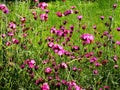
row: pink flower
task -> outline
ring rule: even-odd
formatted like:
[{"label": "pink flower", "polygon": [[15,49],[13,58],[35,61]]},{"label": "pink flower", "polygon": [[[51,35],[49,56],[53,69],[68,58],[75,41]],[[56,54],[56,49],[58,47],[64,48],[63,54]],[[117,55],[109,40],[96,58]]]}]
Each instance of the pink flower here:
[{"label": "pink flower", "polygon": [[93,29],[96,29],[98,27],[95,25],[94,24]]},{"label": "pink flower", "polygon": [[114,68],[117,69],[118,69],[119,66],[118,65],[114,65]]},{"label": "pink flower", "polygon": [[21,20],[22,23],[25,23],[26,21],[26,17],[22,17]]},{"label": "pink flower", "polygon": [[34,2],[38,2],[38,0],[34,0]]},{"label": "pink flower", "polygon": [[40,14],[40,19],[43,21],[47,21],[48,19],[48,14]]},{"label": "pink flower", "polygon": [[104,18],[104,16],[100,16],[101,20],[105,19]]},{"label": "pink flower", "polygon": [[0,10],[4,11],[3,12],[3,13],[8,14],[9,13],[9,9],[7,8],[5,4],[0,4]]},{"label": "pink flower", "polygon": [[67,68],[67,64],[63,62],[63,63],[60,64],[60,67],[63,68]]},{"label": "pink flower", "polygon": [[93,35],[89,34],[82,34],[81,36],[81,40],[82,39],[84,44],[91,44],[94,40],[94,39]]},{"label": "pink flower", "polygon": [[86,53],[85,56],[87,58],[89,58],[94,55],[94,52],[88,52],[90,53]]},{"label": "pink flower", "polygon": [[46,74],[50,74],[52,71],[53,70],[49,67],[47,67],[46,69],[45,67],[45,72]]},{"label": "pink flower", "polygon": [[56,12],[56,14],[58,17],[62,17],[64,15],[60,12]]},{"label": "pink flower", "polygon": [[8,40],[6,43],[6,46],[10,46],[11,44],[10,40],[9,42]]},{"label": "pink flower", "polygon": [[50,90],[50,88],[48,84],[49,83],[43,83],[42,87],[41,85],[41,90]]},{"label": "pink flower", "polygon": [[120,41],[116,41],[116,45],[119,45],[120,47]]},{"label": "pink flower", "polygon": [[80,20],[84,17],[81,15],[77,17],[78,19],[79,20]]},{"label": "pink flower", "polygon": [[12,32],[8,32],[8,36],[14,36],[14,33]]},{"label": "pink flower", "polygon": [[73,10],[66,10],[64,13],[65,17],[66,16],[73,13]]},{"label": "pink flower", "polygon": [[114,4],[113,7],[113,9],[116,9],[117,5],[118,4]]},{"label": "pink flower", "polygon": [[116,55],[114,55],[113,60],[116,61],[118,60],[118,56]]},{"label": "pink flower", "polygon": [[98,74],[98,70],[93,70],[93,74],[97,75]]},{"label": "pink flower", "polygon": [[10,22],[9,24],[9,28],[14,29],[16,29],[16,24],[14,22]]},{"label": "pink flower", "polygon": [[48,6],[48,4],[46,2],[42,2],[38,4],[38,7],[42,9],[43,10],[47,8]]},{"label": "pink flower", "polygon": [[120,27],[119,28],[118,26],[117,31],[120,31]]},{"label": "pink flower", "polygon": [[6,34],[3,34],[1,35],[3,39],[4,38],[6,37]]},{"label": "pink flower", "polygon": [[35,64],[35,60],[30,60],[28,63],[29,68],[34,68]]},{"label": "pink flower", "polygon": [[18,44],[19,42],[20,41],[14,38],[12,38],[13,45],[14,44]]},{"label": "pink flower", "polygon": [[93,57],[90,59],[90,63],[94,63],[97,59],[96,57]]}]

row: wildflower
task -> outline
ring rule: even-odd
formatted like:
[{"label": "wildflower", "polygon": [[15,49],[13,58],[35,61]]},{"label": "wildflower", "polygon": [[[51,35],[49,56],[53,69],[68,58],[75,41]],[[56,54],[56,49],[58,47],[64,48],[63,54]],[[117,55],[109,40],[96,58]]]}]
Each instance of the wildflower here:
[{"label": "wildflower", "polygon": [[12,32],[8,32],[8,36],[14,36],[14,33]]},{"label": "wildflower", "polygon": [[116,41],[116,45],[119,45],[120,47],[120,41]]},{"label": "wildflower", "polygon": [[96,75],[98,74],[98,70],[93,70],[93,74]]},{"label": "wildflower", "polygon": [[10,40],[9,42],[8,40],[6,43],[6,46],[10,46],[11,44]]},{"label": "wildflower", "polygon": [[90,63],[94,63],[97,59],[96,57],[92,57],[91,59],[90,57]]},{"label": "wildflower", "polygon": [[44,82],[44,79],[40,77],[40,78],[35,81],[35,84],[38,85],[39,85],[39,84]]},{"label": "wildflower", "polygon": [[47,21],[48,19],[48,14],[40,14],[40,19],[43,21]]},{"label": "wildflower", "polygon": [[50,74],[52,71],[53,70],[49,67],[47,67],[46,69],[45,67],[45,72],[46,74]]},{"label": "wildflower", "polygon": [[100,16],[101,20],[105,19],[104,18],[104,16]]},{"label": "wildflower", "polygon": [[19,67],[22,69],[24,69],[25,65],[23,64]]},{"label": "wildflower", "polygon": [[21,17],[21,22],[24,23],[26,22],[26,17]]},{"label": "wildflower", "polygon": [[97,67],[101,66],[101,64],[97,62],[95,62],[95,66]]},{"label": "wildflower", "polygon": [[117,31],[120,31],[120,27],[119,28],[118,26]]},{"label": "wildflower", "polygon": [[116,55],[114,55],[113,60],[116,61],[118,60],[118,56]]},{"label": "wildflower", "polygon": [[37,65],[34,66],[35,70],[38,70],[39,66]]},{"label": "wildflower", "polygon": [[79,46],[73,46],[72,48],[72,52],[73,51],[79,50]]},{"label": "wildflower", "polygon": [[42,87],[41,85],[41,90],[50,90],[50,88],[48,84],[49,83],[43,83]]},{"label": "wildflower", "polygon": [[35,60],[30,60],[28,63],[29,68],[34,68],[35,64]]},{"label": "wildflower", "polygon": [[38,2],[38,0],[34,0],[34,2]]},{"label": "wildflower", "polygon": [[108,86],[104,86],[104,89],[106,90],[110,90],[110,87]]},{"label": "wildflower", "polygon": [[114,4],[113,7],[113,9],[116,9],[117,5],[118,4]]},{"label": "wildflower", "polygon": [[97,28],[95,24],[93,27],[93,29],[96,29]]},{"label": "wildflower", "polygon": [[75,6],[71,6],[72,9],[75,9],[77,7]]},{"label": "wildflower", "polygon": [[118,69],[119,66],[118,65],[114,65],[114,68],[117,69]]},{"label": "wildflower", "polygon": [[3,13],[8,14],[9,12],[9,10],[5,4],[0,4],[0,10],[4,11],[3,12]]},{"label": "wildflower", "polygon": [[81,36],[81,40],[82,39],[84,44],[91,44],[94,40],[94,39],[93,35],[89,34],[82,34]]},{"label": "wildflower", "polygon": [[88,52],[90,53],[86,53],[85,56],[87,58],[88,58],[94,55],[94,52]]},{"label": "wildflower", "polygon": [[72,68],[73,71],[77,71],[77,68],[75,67]]},{"label": "wildflower", "polygon": [[109,16],[109,19],[112,20],[112,16]]},{"label": "wildflower", "polygon": [[47,8],[48,6],[48,4],[46,2],[42,2],[38,4],[38,7],[42,9],[43,10]]},{"label": "wildflower", "polygon": [[66,16],[73,13],[73,10],[66,10],[64,13],[65,17]]},{"label": "wildflower", "polygon": [[9,24],[9,28],[14,29],[16,29],[16,24],[14,22],[10,22]]},{"label": "wildflower", "polygon": [[56,14],[58,17],[62,17],[64,15],[60,12],[56,12]]},{"label": "wildflower", "polygon": [[60,64],[60,67],[63,68],[67,68],[67,64],[63,62],[63,63]]},{"label": "wildflower", "polygon": [[19,42],[20,41],[14,38],[12,38],[13,45],[14,44],[18,44]]},{"label": "wildflower", "polygon": [[78,19],[79,20],[80,20],[84,17],[81,15],[77,17]]},{"label": "wildflower", "polygon": [[6,37],[6,34],[3,34],[1,35],[3,39],[4,38]]}]

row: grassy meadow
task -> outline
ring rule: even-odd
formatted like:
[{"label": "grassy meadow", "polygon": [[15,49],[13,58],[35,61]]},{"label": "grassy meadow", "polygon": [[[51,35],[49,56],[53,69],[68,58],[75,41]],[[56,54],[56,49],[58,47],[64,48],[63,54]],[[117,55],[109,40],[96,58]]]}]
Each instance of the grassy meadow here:
[{"label": "grassy meadow", "polygon": [[16,0],[12,1],[0,0],[0,61],[0,90],[120,90],[120,37],[120,1],[118,0],[71,0],[55,0],[44,3],[33,0]]}]

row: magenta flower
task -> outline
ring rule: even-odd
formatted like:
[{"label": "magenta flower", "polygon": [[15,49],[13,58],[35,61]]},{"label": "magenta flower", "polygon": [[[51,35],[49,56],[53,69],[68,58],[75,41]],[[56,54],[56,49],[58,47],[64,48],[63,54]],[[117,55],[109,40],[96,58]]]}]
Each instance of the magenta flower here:
[{"label": "magenta flower", "polygon": [[95,25],[94,24],[93,29],[96,29],[98,27]]},{"label": "magenta flower", "polygon": [[45,72],[46,74],[50,74],[52,71],[53,70],[49,67],[47,67],[46,69],[45,67]]},{"label": "magenta flower", "polygon": [[63,63],[60,64],[60,67],[63,68],[67,68],[67,64],[63,62]]},{"label": "magenta flower", "polygon": [[23,64],[19,67],[22,69],[26,68],[25,67],[25,65]]},{"label": "magenta flower", "polygon": [[116,45],[119,45],[120,47],[120,41],[116,41]]},{"label": "magenta flower", "polygon": [[38,2],[38,0],[34,0],[34,2]]},{"label": "magenta flower", "polygon": [[65,16],[69,15],[73,13],[73,10],[67,10],[64,12],[64,16]]},{"label": "magenta flower", "polygon": [[60,12],[56,12],[56,14],[58,17],[62,17],[64,15]]},{"label": "magenta flower", "polygon": [[50,88],[48,84],[49,83],[43,83],[42,87],[41,85],[41,90],[50,90]]},{"label": "magenta flower", "polygon": [[35,60],[30,60],[28,63],[29,68],[34,68],[35,64]]},{"label": "magenta flower", "polygon": [[42,2],[38,4],[38,7],[42,9],[43,10],[47,8],[48,6],[48,4],[46,2]]},{"label": "magenta flower", "polygon": [[8,14],[9,13],[9,9],[7,8],[5,4],[0,4],[0,10],[4,11],[3,12],[3,13]]},{"label": "magenta flower", "polygon": [[89,58],[93,56],[94,54],[94,52],[88,52],[90,53],[86,53],[85,56],[87,58]]},{"label": "magenta flower", "polygon": [[1,35],[3,39],[4,38],[6,37],[6,34],[3,34]]},{"label": "magenta flower", "polygon": [[120,31],[120,27],[119,28],[118,26],[117,31]]},{"label": "magenta flower", "polygon": [[113,7],[113,9],[116,9],[117,5],[118,4],[114,4]]},{"label": "magenta flower", "polygon": [[93,35],[89,34],[82,34],[81,36],[81,40],[82,39],[84,44],[91,44],[94,40],[94,39]]},{"label": "magenta flower", "polygon": [[26,17],[22,17],[21,20],[22,23],[25,23],[26,21]]},{"label": "magenta flower", "polygon": [[90,63],[93,63],[98,60],[97,59],[96,57],[92,57],[91,59],[90,57]]},{"label": "magenta flower", "polygon": [[98,70],[93,70],[93,74],[96,75],[98,74]]},{"label": "magenta flower", "polygon": [[10,40],[9,42],[8,40],[6,43],[6,46],[10,46],[11,44]]},{"label": "magenta flower", "polygon": [[8,36],[14,36],[14,33],[12,32],[8,32]]},{"label": "magenta flower", "polygon": [[104,16],[100,16],[101,20],[105,19],[104,18]]},{"label": "magenta flower", "polygon": [[48,14],[40,14],[40,19],[43,21],[47,21],[48,19]]},{"label": "magenta flower", "polygon": [[118,56],[116,55],[114,55],[113,60],[116,61],[118,60]]},{"label": "magenta flower", "polygon": [[72,48],[72,52],[73,51],[79,50],[79,46],[73,46]]},{"label": "magenta flower", "polygon": [[78,19],[79,20],[80,20],[84,17],[81,15],[77,17]]},{"label": "magenta flower", "polygon": [[9,24],[9,28],[14,29],[16,29],[16,24],[14,22],[10,22]]},{"label": "magenta flower", "polygon": [[18,44],[19,42],[20,41],[14,38],[12,38],[13,45],[14,44]]},{"label": "magenta flower", "polygon": [[114,65],[114,68],[117,69],[118,69],[119,66],[118,65]]}]

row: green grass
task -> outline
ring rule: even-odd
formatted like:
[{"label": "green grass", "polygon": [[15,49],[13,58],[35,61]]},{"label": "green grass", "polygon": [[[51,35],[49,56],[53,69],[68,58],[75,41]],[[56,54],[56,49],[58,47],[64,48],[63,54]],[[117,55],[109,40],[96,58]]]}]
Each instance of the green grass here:
[{"label": "green grass", "polygon": [[[111,26],[112,30],[110,33],[113,37],[113,41],[116,42],[119,38],[119,32],[115,28],[119,27],[120,17],[119,13],[120,7],[120,0],[96,0],[95,2],[76,0],[66,0],[66,3],[59,0],[53,1],[48,2],[48,10],[51,10],[48,14],[48,21],[44,22],[45,21],[40,21],[39,15],[45,12],[38,8],[29,8],[34,6],[34,2],[31,6],[31,1],[17,1],[17,0],[13,2],[8,2],[0,1],[0,3],[5,3],[9,9],[10,13],[6,15],[0,11],[0,34],[6,34],[10,30],[8,27],[9,23],[12,21],[16,22],[17,27],[16,29],[17,31],[14,37],[20,41],[19,45],[13,44],[9,46],[5,45],[6,41],[11,41],[11,37],[6,36],[6,38],[0,38],[0,60],[1,58],[0,65],[0,90],[39,90],[42,83],[39,86],[35,85],[35,80],[41,77],[47,82],[48,82],[50,86],[50,90],[67,90],[67,86],[61,84],[60,88],[56,88],[55,84],[60,81],[55,80],[55,71],[52,65],[53,61],[57,63],[57,65],[63,62],[68,63],[69,68],[65,69],[59,69],[58,71],[60,79],[63,80],[63,79],[68,81],[75,80],[78,85],[87,90],[95,90],[99,90],[99,88],[103,88],[105,86],[109,86],[111,90],[119,90],[120,86],[120,70],[114,68],[114,64],[120,66],[119,56],[120,56],[119,52],[120,50],[119,46],[115,44],[110,44],[107,37],[100,38],[103,32],[110,29],[104,25],[106,22],[110,23],[109,16],[113,16],[112,24]],[[72,60],[68,57],[64,55],[63,56],[59,56],[50,49],[47,45],[48,41],[47,43],[46,39],[49,35],[57,40],[58,37],[50,33],[50,29],[55,25],[58,30],[65,20],[68,22],[64,27],[69,30],[71,25],[74,25],[74,31],[70,42],[65,46],[63,46],[66,50],[71,52],[71,46],[67,45],[72,43],[72,46],[76,45],[80,47],[80,50],[76,52],[73,52],[76,58]],[[34,59],[37,65],[39,65],[39,69],[37,70],[32,69],[35,75],[33,79],[30,78],[27,70],[28,70],[27,66],[23,69],[20,68],[20,65],[27,59]],[[90,63],[88,58],[83,57],[84,53],[85,54],[89,52],[94,52],[94,56],[98,58],[98,61],[100,64],[104,60],[108,60],[107,65],[103,65],[99,67],[95,67],[95,65]],[[89,33],[94,35],[95,39],[93,43],[89,45],[83,46],[80,37],[82,33]],[[59,11],[63,13],[66,9],[67,10],[71,9],[71,6],[76,6],[75,10],[77,10],[80,12],[77,14],[72,14],[68,16],[61,17],[57,17],[56,12]],[[20,22],[20,17],[26,17],[25,27],[30,29],[27,32],[28,36],[25,38],[22,37],[23,32],[22,31],[23,29]],[[53,71],[50,75],[46,75],[43,70],[47,67],[51,67]],[[38,16],[38,20],[34,20],[32,13],[32,11],[36,11]],[[108,44],[105,48],[103,45],[98,49],[96,42],[100,42],[101,44],[108,43]],[[77,72],[72,71],[72,67],[82,68],[82,71],[75,71]],[[80,14],[84,17],[80,22],[80,28],[79,26],[79,22],[77,18]],[[119,57],[117,62],[114,62],[113,57],[115,54]],[[117,8],[113,11],[113,6],[114,2],[118,4]],[[47,80],[47,76],[53,76],[52,82]],[[98,53],[101,49],[103,52],[102,56],[98,57]],[[49,63],[45,64],[41,64],[43,60],[49,60]],[[98,70],[98,75],[93,75],[93,70]],[[57,44],[63,45],[61,43],[65,40],[62,38]],[[84,31],[82,28],[83,25],[86,25],[87,27]],[[105,16],[105,19],[103,20],[100,19],[100,16]],[[93,25],[97,26],[96,30],[93,29]],[[26,45],[26,49],[23,48],[22,45]],[[85,52],[84,48],[87,48],[87,51]],[[76,60],[81,57],[80,61]],[[55,40],[54,44],[57,43]],[[112,47],[116,47],[115,49]],[[37,43],[40,42],[40,44]]]}]

